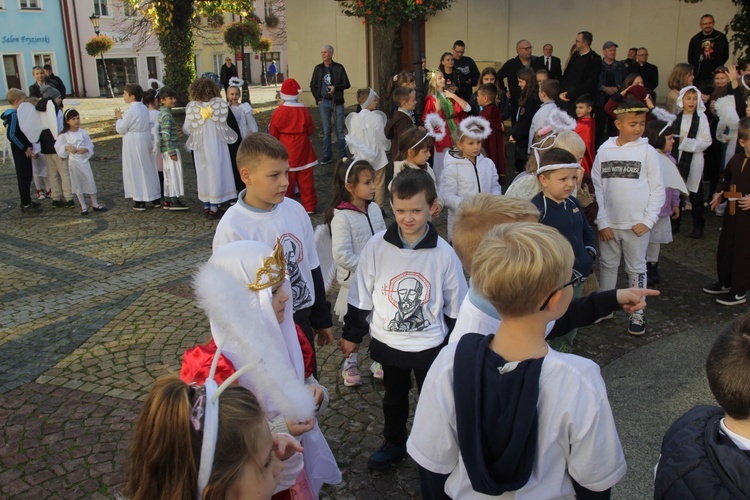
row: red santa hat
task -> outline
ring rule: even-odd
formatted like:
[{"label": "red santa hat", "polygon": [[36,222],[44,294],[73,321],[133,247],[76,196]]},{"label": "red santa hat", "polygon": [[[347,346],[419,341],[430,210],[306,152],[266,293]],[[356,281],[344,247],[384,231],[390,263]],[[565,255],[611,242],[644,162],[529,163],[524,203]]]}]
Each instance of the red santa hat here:
[{"label": "red santa hat", "polygon": [[280,96],[281,99],[287,101],[293,101],[297,100],[298,96],[301,92],[301,88],[297,81],[293,78],[289,78],[284,81],[281,87]]}]

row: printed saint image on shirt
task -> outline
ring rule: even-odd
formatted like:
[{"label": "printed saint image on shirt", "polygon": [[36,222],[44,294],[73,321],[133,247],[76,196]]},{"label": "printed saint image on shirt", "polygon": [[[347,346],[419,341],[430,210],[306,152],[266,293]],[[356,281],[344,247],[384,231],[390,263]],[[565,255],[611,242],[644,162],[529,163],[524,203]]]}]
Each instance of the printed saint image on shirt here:
[{"label": "printed saint image on shirt", "polygon": [[420,272],[404,272],[391,279],[387,287],[382,291],[387,295],[389,302],[398,309],[394,316],[390,321],[387,327],[388,331],[408,332],[425,330],[430,324],[429,320],[425,319],[422,306],[427,303],[430,297],[431,286],[429,282]]},{"label": "printed saint image on shirt", "polygon": [[284,249],[287,271],[287,275],[292,289],[293,301],[293,310],[296,311],[308,306],[312,299],[310,291],[307,284],[300,273],[299,265],[304,259],[304,249],[301,241],[294,235],[290,233],[284,233],[280,239]]},{"label": "printed saint image on shirt", "polygon": [[602,162],[601,167],[601,178],[614,178],[639,179],[642,166],[642,162],[638,161],[611,160]]}]

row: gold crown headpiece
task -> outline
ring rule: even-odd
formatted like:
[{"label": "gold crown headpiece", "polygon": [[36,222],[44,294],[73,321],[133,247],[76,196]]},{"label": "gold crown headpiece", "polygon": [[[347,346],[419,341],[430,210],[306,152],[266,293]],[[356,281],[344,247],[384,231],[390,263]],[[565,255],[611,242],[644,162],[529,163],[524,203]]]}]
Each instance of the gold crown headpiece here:
[{"label": "gold crown headpiece", "polygon": [[619,114],[628,113],[647,113],[650,111],[649,108],[645,107],[634,107],[622,109],[618,109],[614,110],[614,114],[619,115]]},{"label": "gold crown headpiece", "polygon": [[281,282],[285,279],[286,271],[286,265],[283,247],[278,237],[272,253],[273,254],[263,259],[263,265],[257,271],[255,281],[246,286],[251,290],[256,292],[273,286]]}]

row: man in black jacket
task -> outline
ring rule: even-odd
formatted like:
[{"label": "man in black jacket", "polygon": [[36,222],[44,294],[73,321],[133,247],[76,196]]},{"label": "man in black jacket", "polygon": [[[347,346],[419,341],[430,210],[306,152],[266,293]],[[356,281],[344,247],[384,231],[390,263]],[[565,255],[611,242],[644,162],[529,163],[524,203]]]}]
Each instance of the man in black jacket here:
[{"label": "man in black jacket", "polygon": [[340,159],[347,156],[344,129],[344,90],[351,88],[344,66],[332,60],[334,50],[332,46],[326,45],[321,48],[322,62],[315,66],[310,84],[310,90],[318,106],[323,129],[324,152],[321,164],[329,164],[332,160],[331,131],[331,119],[335,110],[335,126]]},{"label": "man in black jacket", "polygon": [[463,75],[463,84],[456,93],[460,97],[468,102],[472,94],[472,88],[479,84],[480,73],[474,60],[470,57],[465,55],[465,43],[461,40],[456,40],[453,45],[452,52],[454,59],[454,70]]},{"label": "man in black jacket", "polygon": [[232,59],[230,57],[226,57],[225,61],[225,65],[222,65],[220,72],[220,80],[221,84],[224,89],[226,95],[228,88],[229,84],[229,80],[233,77],[237,77],[238,75],[237,67],[232,63]]},{"label": "man in black jacket", "polygon": [[576,39],[576,51],[566,66],[559,99],[565,103],[565,108],[572,117],[576,117],[575,110],[575,102],[577,98],[585,94],[596,95],[598,91],[599,76],[602,68],[602,58],[591,49],[591,44],[594,36],[588,31],[578,32]]},{"label": "man in black jacket", "polygon": [[51,85],[56,88],[60,93],[62,99],[64,99],[67,94],[66,87],[61,79],[56,75],[53,72],[52,66],[49,64],[44,64],[43,68],[47,82],[50,86]]},{"label": "man in black jacket", "polygon": [[[532,44],[527,40],[522,39],[517,42],[516,47],[517,56],[507,61],[498,72],[497,77],[497,83],[500,88],[508,92],[508,94],[511,110],[511,121],[514,126],[516,122],[516,116],[518,109],[518,102],[521,92],[518,82],[518,72],[522,69],[531,67],[532,57]],[[502,82],[507,78],[507,86]]]},{"label": "man in black jacket", "polygon": [[714,29],[715,20],[711,14],[706,14],[701,17],[700,23],[701,31],[691,38],[688,51],[688,62],[694,67],[695,81],[696,86],[713,85],[713,70],[720,66],[723,66],[728,59],[729,55],[729,46],[727,38],[725,34]]}]

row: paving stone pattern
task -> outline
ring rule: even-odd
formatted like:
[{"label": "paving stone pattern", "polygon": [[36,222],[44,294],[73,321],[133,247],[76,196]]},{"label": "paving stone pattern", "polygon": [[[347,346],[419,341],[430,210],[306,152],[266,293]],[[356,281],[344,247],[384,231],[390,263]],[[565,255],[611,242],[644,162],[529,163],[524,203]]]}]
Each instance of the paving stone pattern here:
[{"label": "paving stone pattern", "polygon": [[[20,212],[14,168],[10,163],[0,164],[0,422],[0,498],[108,498],[118,493],[124,477],[123,467],[137,414],[154,379],[179,367],[182,351],[210,338],[208,321],[193,302],[190,280],[197,267],[208,259],[216,223],[205,219],[196,196],[194,169],[184,169],[189,212],[168,212],[158,208],[136,213],[122,195],[120,154],[121,138],[116,135],[110,109],[122,104],[117,100],[91,99],[81,102],[83,126],[91,132],[96,150],[92,163],[101,201],[111,210],[82,217],[79,209],[53,209],[47,199],[38,214]],[[709,214],[706,239],[695,241],[681,236],[664,248],[660,269],[664,279],[661,297],[649,301],[647,335],[639,339],[626,335],[627,317],[621,313],[613,320],[579,331],[574,351],[604,365],[637,348],[689,327],[713,327],[745,311],[746,307],[723,309],[700,292],[700,287],[713,279],[719,219]],[[342,468],[344,480],[340,485],[323,489],[324,498],[396,499],[420,497],[415,464],[408,459],[391,471],[369,474],[365,461],[380,443],[382,428],[382,384],[371,377],[365,348],[360,360],[364,384],[356,388],[344,388],[340,376],[342,358],[332,345],[318,350],[321,380],[330,390],[331,404],[320,424]],[[324,205],[330,198],[330,181],[333,165],[315,167],[320,203],[314,224],[321,224]],[[272,107],[273,89],[264,89],[256,103],[261,130],[266,126]],[[321,151],[320,133],[312,138],[317,151]],[[437,225],[445,233],[445,217]],[[335,301],[336,287],[328,293]]]}]

